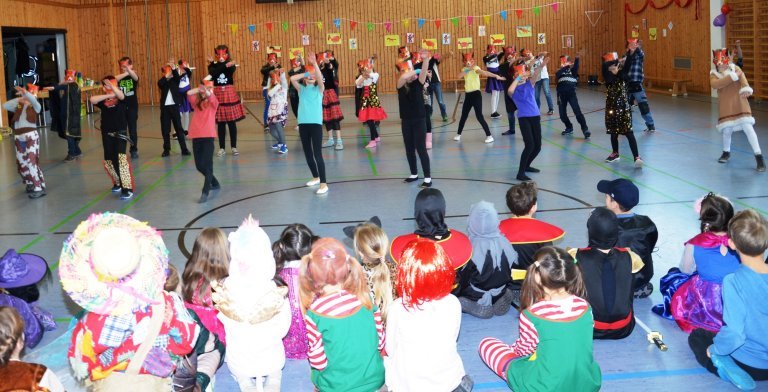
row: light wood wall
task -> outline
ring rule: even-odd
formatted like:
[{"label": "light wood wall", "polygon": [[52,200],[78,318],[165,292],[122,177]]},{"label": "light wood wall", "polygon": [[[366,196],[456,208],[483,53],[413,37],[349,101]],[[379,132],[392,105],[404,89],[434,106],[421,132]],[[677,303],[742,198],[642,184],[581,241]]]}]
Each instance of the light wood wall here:
[{"label": "light wood wall", "polygon": [[[3,26],[51,27],[56,23],[67,30],[68,59],[70,66],[95,79],[117,72],[116,59],[129,53],[142,80],[139,97],[141,103],[158,102],[156,84],[160,67],[171,57],[186,57],[197,70],[196,78],[206,71],[206,59],[218,44],[229,44],[235,60],[241,65],[235,75],[237,87],[249,98],[260,97],[260,67],[265,62],[267,45],[280,45],[286,53],[289,48],[301,46],[301,32],[296,24],[306,22],[305,33],[311,37],[306,50],[334,49],[341,64],[341,85],[351,85],[356,72],[355,62],[373,53],[378,53],[382,91],[393,91],[396,77],[394,70],[396,48],[384,46],[385,27],[378,23],[372,32],[367,31],[366,22],[392,22],[392,34],[399,34],[404,45],[406,32],[415,32],[417,44],[408,46],[415,49],[422,38],[438,38],[438,51],[446,55],[450,49],[457,55],[445,61],[440,70],[444,79],[454,79],[460,68],[457,38],[473,36],[474,50],[479,60],[490,37],[478,37],[478,25],[486,25],[487,34],[504,33],[508,44],[550,52],[555,58],[561,54],[574,55],[579,48],[585,51],[581,73],[585,81],[588,74],[599,74],[600,56],[604,51],[622,50],[624,39],[630,33],[624,31],[624,2],[601,0],[562,1],[556,13],[544,5],[555,0],[518,0],[513,2],[445,0],[424,1],[356,2],[345,0],[322,0],[283,4],[256,4],[254,0],[146,0],[109,0],[32,0],[40,4],[9,0],[25,12],[0,17]],[[640,15],[628,15],[628,26],[641,23],[642,18],[647,18],[647,26],[660,28],[658,41],[648,41],[646,31],[641,32],[647,54],[646,74],[684,76],[695,80],[689,90],[707,92],[708,46],[709,22],[708,8],[702,5],[700,20],[694,21],[694,6],[683,9],[673,5],[664,10],[648,9]],[[670,54],[694,57],[694,72],[672,70]],[[515,38],[515,26],[532,25],[533,37]],[[330,32],[341,32],[342,45],[327,45],[325,35]],[[593,28],[584,11],[600,11],[604,13]],[[574,35],[574,49],[562,49],[562,35]],[[443,18],[440,29],[429,19],[420,30],[416,24],[419,17],[427,19]],[[530,8],[542,5],[539,17],[530,9],[525,9],[521,19],[515,15],[514,8]],[[675,25],[667,38],[661,37],[661,30],[671,20]],[[440,40],[442,32],[451,33],[451,45],[443,46]],[[546,33],[546,45],[536,45],[536,35],[540,32]],[[359,48],[354,51],[348,49],[348,38],[357,38]],[[253,40],[261,41],[261,52],[253,52],[250,47]],[[502,21],[497,12],[509,8],[507,21]],[[456,28],[447,19],[455,16],[462,16]],[[337,30],[333,24],[333,18],[342,18],[341,28]],[[628,0],[634,9],[646,0]],[[267,31],[264,22],[275,21],[272,32]],[[359,24],[351,31],[348,19],[358,20]],[[227,24],[238,24],[238,32],[233,34]],[[468,26],[465,15],[475,16],[472,26]],[[322,32],[315,26],[316,20],[324,22]],[[250,23],[257,26],[253,36],[248,29]],[[283,20],[290,23],[285,32],[280,24]],[[489,23],[484,22],[482,15],[492,15]],[[410,19],[408,29],[400,21]],[[169,30],[171,34],[170,51],[167,38]],[[149,43],[145,33],[149,24]],[[289,63],[286,56],[280,62]]]},{"label": "light wood wall", "polygon": [[768,32],[768,26],[765,22],[768,17],[768,3],[764,0],[730,0],[729,4],[732,10],[727,17],[726,29],[728,45],[732,50],[735,46],[735,41],[740,39],[744,58],[744,72],[754,90],[754,96],[763,99],[768,99],[768,64],[764,61],[768,56],[768,45],[764,38]]},{"label": "light wood wall", "polygon": [[[662,10],[653,9],[650,5],[642,13],[635,15],[624,12],[625,2],[634,10],[639,10],[647,0],[627,0],[625,1],[609,1],[613,10],[611,34],[616,50],[621,53],[624,49],[625,39],[630,37],[633,25],[640,26],[640,35],[645,53],[645,74],[653,76],[692,79],[687,90],[706,94],[710,92],[709,82],[710,59],[711,55],[709,47],[711,21],[708,2],[692,0],[687,8],[680,8],[674,3]],[[693,70],[681,70],[672,68],[674,56],[692,58]],[[648,28],[657,27],[657,39],[653,41],[649,39]],[[697,4],[699,8],[699,20],[695,18]],[[667,37],[663,37],[663,28],[667,28]],[[670,31],[667,25],[672,21],[673,27]],[[647,28],[643,28],[643,19],[645,19]]]}]

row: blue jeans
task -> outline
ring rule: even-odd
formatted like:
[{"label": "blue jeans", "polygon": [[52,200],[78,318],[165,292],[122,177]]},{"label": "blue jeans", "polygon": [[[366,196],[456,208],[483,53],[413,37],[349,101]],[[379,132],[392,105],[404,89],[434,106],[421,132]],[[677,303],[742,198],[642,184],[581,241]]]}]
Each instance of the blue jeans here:
[{"label": "blue jeans", "polygon": [[540,107],[540,94],[543,87],[545,96],[547,101],[548,107],[548,111],[553,111],[554,105],[553,107],[553,102],[550,90],[549,79],[541,79],[535,83],[535,98],[537,107]]},{"label": "blue jeans", "polygon": [[271,101],[268,95],[268,90],[266,89],[262,89],[262,95],[265,101],[264,111],[263,112],[263,122],[265,126],[266,127],[268,123],[268,110]]},{"label": "blue jeans", "polygon": [[68,155],[74,157],[74,156],[78,156],[82,154],[82,152],[79,146],[80,140],[79,138],[69,137],[67,137],[67,141]]},{"label": "blue jeans", "polygon": [[441,116],[445,118],[447,117],[446,110],[446,106],[444,102],[442,88],[440,82],[430,84],[431,91],[430,96],[430,105],[433,105],[434,97],[435,95],[437,98],[439,107],[441,112]]},{"label": "blue jeans", "polygon": [[640,110],[642,116],[645,122],[648,127],[654,127],[654,121],[649,107],[648,102],[647,96],[645,91],[640,85],[639,91],[633,92],[628,92],[628,98],[631,103],[634,99],[636,101]]}]

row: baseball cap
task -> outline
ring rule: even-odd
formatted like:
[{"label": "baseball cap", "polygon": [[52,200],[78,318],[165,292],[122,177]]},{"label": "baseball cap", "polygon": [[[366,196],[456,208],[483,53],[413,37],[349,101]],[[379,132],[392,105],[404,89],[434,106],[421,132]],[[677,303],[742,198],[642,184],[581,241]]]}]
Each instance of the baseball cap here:
[{"label": "baseball cap", "polygon": [[602,193],[607,194],[610,196],[623,207],[629,211],[639,203],[639,191],[632,181],[622,178],[610,181],[606,180],[599,181],[596,188]]}]

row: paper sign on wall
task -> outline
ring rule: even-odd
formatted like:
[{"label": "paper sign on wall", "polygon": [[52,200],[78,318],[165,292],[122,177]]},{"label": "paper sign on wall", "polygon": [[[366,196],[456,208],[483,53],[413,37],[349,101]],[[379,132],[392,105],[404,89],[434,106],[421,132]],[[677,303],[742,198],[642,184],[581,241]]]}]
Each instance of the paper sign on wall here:
[{"label": "paper sign on wall", "polygon": [[485,36],[486,36],[486,26],[482,25],[480,26],[478,26],[478,36],[482,37]]},{"label": "paper sign on wall", "polygon": [[400,46],[400,36],[395,34],[396,35],[385,35],[385,47],[395,47]]},{"label": "paper sign on wall", "polygon": [[649,40],[653,41],[657,40],[657,29],[656,27],[652,27],[648,29],[649,39]]},{"label": "paper sign on wall", "polygon": [[302,35],[302,45],[305,46],[309,46],[310,44],[310,36],[308,35]]},{"label": "paper sign on wall", "polygon": [[252,51],[257,52],[261,51],[260,50],[260,41],[256,40],[254,40],[253,42],[252,40],[251,47]]},{"label": "paper sign on wall", "polygon": [[327,37],[326,42],[329,45],[341,45],[341,34],[339,33],[327,33]]},{"label": "paper sign on wall", "polygon": [[437,39],[431,38],[429,39],[422,39],[421,44],[421,48],[430,50],[434,50],[437,49]]},{"label": "paper sign on wall", "polygon": [[279,59],[280,58],[282,57],[282,47],[280,46],[271,46],[267,47],[267,54],[275,53]]},{"label": "paper sign on wall", "polygon": [[562,38],[562,47],[565,48],[573,48],[574,42],[574,36],[572,35],[563,35]]},{"label": "paper sign on wall", "polygon": [[442,36],[442,44],[445,45],[450,45],[451,41],[451,37],[450,33],[443,33]]},{"label": "paper sign on wall", "polygon": [[349,41],[349,49],[352,50],[357,50],[358,47],[357,40],[356,38],[350,38]]},{"label": "paper sign on wall", "polygon": [[529,24],[529,26],[517,26],[516,29],[516,37],[521,38],[528,37],[532,37],[532,28]]},{"label": "paper sign on wall", "polygon": [[473,38],[471,37],[465,37],[461,38],[457,38],[457,45],[459,50],[464,50],[473,49]]},{"label": "paper sign on wall", "polygon": [[544,33],[538,33],[537,36],[537,44],[542,45],[546,44],[546,34]]},{"label": "paper sign on wall", "polygon": [[406,33],[406,41],[408,44],[412,44],[415,43],[415,34],[413,33]]},{"label": "paper sign on wall", "polygon": [[506,45],[505,35],[503,34],[491,34],[490,37],[490,44],[496,46],[502,46]]},{"label": "paper sign on wall", "polygon": [[299,57],[304,58],[305,56],[303,47],[299,47],[301,48],[290,48],[289,51],[289,59],[293,59],[297,57]]}]

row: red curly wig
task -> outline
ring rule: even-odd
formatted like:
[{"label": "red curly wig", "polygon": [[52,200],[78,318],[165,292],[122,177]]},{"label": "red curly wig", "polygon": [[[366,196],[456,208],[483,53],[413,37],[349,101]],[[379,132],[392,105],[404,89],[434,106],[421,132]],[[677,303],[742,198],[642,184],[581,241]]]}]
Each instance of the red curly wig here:
[{"label": "red curly wig", "polygon": [[423,303],[443,298],[451,292],[456,278],[455,271],[445,250],[436,242],[421,237],[407,244],[398,267],[396,282],[396,289],[398,296],[402,298],[403,304],[407,307],[417,306]]}]

